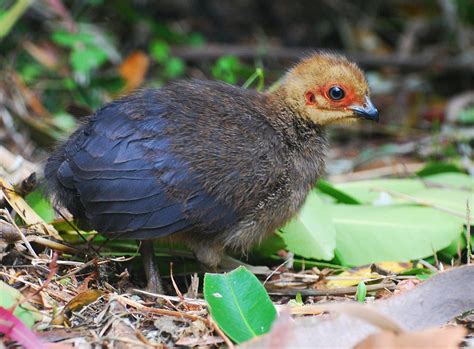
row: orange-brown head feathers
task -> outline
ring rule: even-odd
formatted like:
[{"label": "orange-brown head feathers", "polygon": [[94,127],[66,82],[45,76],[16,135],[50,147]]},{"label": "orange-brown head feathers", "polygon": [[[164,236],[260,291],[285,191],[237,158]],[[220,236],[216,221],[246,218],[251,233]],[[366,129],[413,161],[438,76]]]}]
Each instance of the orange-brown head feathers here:
[{"label": "orange-brown head feathers", "polygon": [[289,71],[284,78],[280,86],[275,93],[303,117],[307,117],[315,123],[321,125],[350,122],[362,117],[367,119],[378,120],[378,113],[369,98],[369,88],[363,73],[356,64],[351,62],[342,56],[326,53],[319,53],[303,60]]}]

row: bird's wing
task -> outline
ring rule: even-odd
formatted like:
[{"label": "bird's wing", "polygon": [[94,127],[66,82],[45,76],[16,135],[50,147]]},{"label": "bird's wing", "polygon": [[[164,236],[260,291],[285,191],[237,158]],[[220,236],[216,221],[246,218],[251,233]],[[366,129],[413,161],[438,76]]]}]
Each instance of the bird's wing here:
[{"label": "bird's wing", "polygon": [[[173,233],[197,229],[201,232],[213,233],[224,230],[237,221],[238,215],[234,210],[204,191],[196,175],[192,173],[186,163],[171,152],[169,139],[164,134],[167,120],[157,115],[152,123],[133,120],[116,105],[112,104],[98,112],[94,118],[65,148],[66,159],[58,169],[59,181],[65,186],[76,190],[89,222],[97,231],[118,237],[144,239],[165,236]],[[152,112],[160,115],[161,110],[156,106]]]}]

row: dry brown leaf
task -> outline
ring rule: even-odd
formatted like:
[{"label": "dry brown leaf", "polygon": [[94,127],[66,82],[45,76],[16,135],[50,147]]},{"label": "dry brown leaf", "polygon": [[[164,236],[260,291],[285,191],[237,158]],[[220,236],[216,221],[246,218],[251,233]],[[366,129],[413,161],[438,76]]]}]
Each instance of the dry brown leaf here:
[{"label": "dry brown leaf", "polygon": [[74,311],[78,310],[87,305],[90,304],[98,299],[103,293],[102,291],[98,290],[88,290],[78,294],[70,300],[64,309],[64,312],[73,311]]},{"label": "dry brown leaf", "polygon": [[[365,281],[382,277],[382,275],[376,272],[375,273],[369,264],[368,266],[356,267],[349,270],[343,272],[327,282],[326,287],[331,288],[348,287],[357,285],[360,281]],[[383,271],[397,274],[411,269],[414,267],[412,263],[386,262],[380,262],[375,264],[376,268]]]},{"label": "dry brown leaf", "polygon": [[143,82],[149,66],[149,59],[147,55],[141,51],[135,51],[128,56],[122,63],[119,68],[119,72],[121,77],[125,80],[125,85],[122,92],[129,92],[141,86]]},{"label": "dry brown leaf", "polygon": [[39,231],[39,232],[47,234],[59,240],[63,240],[62,239],[59,234],[53,226],[47,224],[26,202],[22,197],[16,194],[12,186],[7,182],[4,179],[0,178],[0,194],[2,194],[10,205],[26,224],[30,227]]},{"label": "dry brown leaf", "polygon": [[389,349],[432,348],[456,349],[462,341],[467,332],[466,328],[460,327],[452,327],[448,328],[438,328],[415,332],[407,332],[398,335],[390,332],[384,332],[373,334],[368,337],[354,347],[354,349],[376,349],[380,348]]}]

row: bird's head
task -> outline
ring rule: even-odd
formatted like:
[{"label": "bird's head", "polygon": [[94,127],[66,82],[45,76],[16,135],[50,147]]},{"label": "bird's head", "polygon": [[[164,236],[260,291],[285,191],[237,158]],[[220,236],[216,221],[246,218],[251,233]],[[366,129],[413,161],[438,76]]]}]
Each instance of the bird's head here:
[{"label": "bird's head", "polygon": [[379,117],[378,111],[371,102],[369,88],[363,73],[356,64],[351,62],[342,56],[325,53],[319,53],[303,60],[289,71],[284,78],[279,88],[282,93],[278,93],[285,103],[289,105],[298,112],[301,116],[306,117],[318,125],[323,125],[352,122],[360,118],[378,121]]}]

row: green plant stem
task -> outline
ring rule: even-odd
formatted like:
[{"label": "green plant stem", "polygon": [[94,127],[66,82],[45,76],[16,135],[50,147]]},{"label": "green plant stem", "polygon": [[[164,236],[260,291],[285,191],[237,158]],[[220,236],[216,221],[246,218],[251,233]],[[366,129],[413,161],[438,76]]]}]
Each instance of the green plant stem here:
[{"label": "green plant stem", "polygon": [[0,20],[0,39],[4,37],[9,33],[13,26],[24,13],[31,4],[33,0],[18,0],[2,17]]},{"label": "green plant stem", "polygon": [[264,87],[264,73],[262,69],[260,68],[256,68],[255,72],[250,76],[242,86],[242,87],[246,89],[258,78],[258,81],[256,89],[258,91],[262,91]]}]

